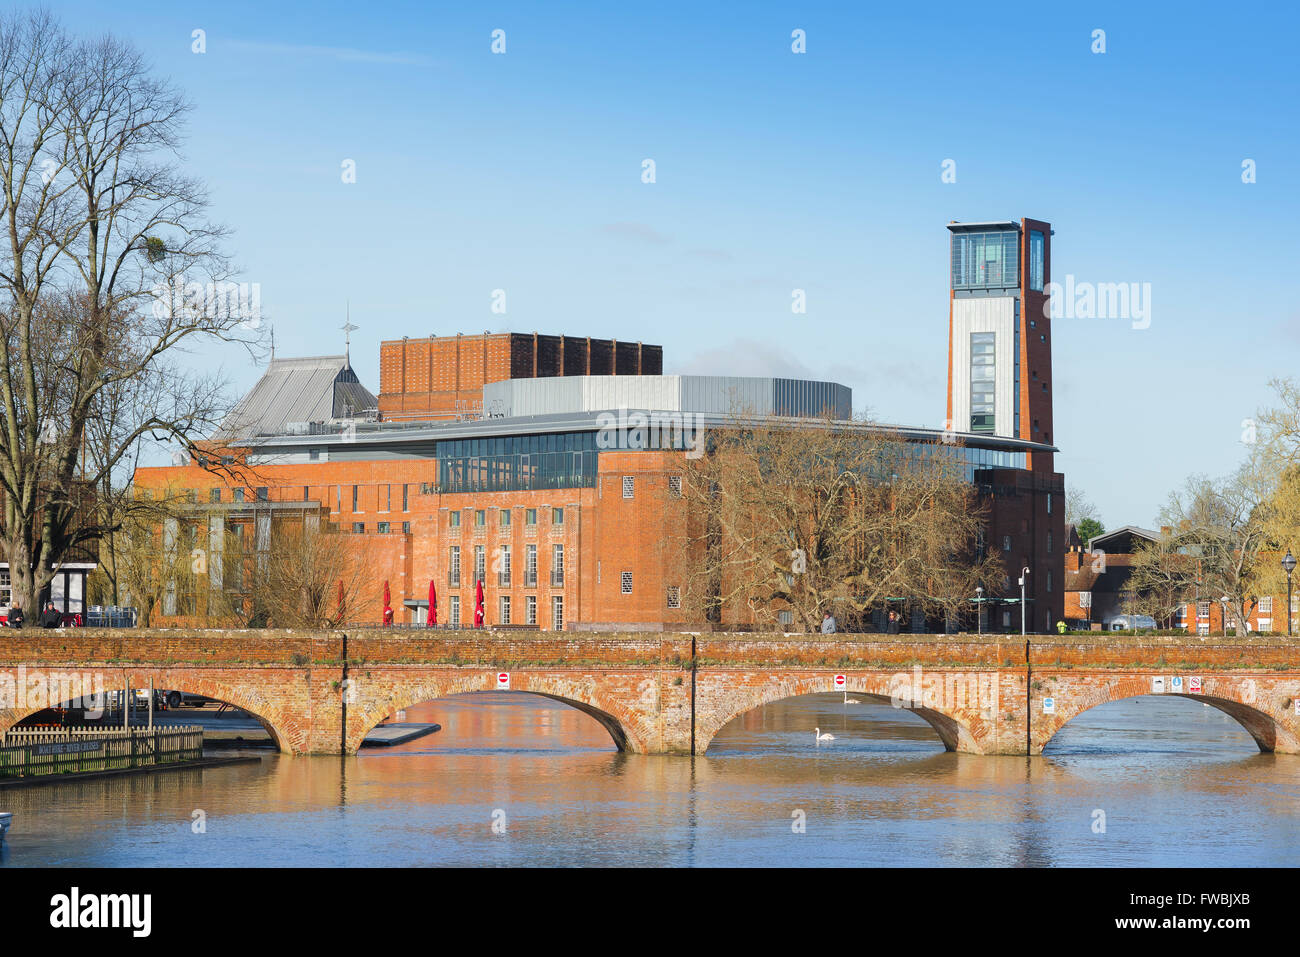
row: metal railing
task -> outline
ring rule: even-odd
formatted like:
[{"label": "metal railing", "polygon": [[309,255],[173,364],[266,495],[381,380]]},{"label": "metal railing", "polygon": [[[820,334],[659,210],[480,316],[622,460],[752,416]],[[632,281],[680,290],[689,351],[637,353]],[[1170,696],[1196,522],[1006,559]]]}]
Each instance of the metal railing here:
[{"label": "metal railing", "polygon": [[201,758],[203,751],[203,728],[199,726],[162,725],[151,728],[110,729],[93,727],[54,729],[14,729],[0,735],[0,778],[148,767]]},{"label": "metal railing", "polygon": [[564,571],[556,571],[552,570],[550,577],[550,583],[552,587],[558,588],[564,586]]},{"label": "metal railing", "polygon": [[134,627],[138,619],[135,608],[112,606],[105,607],[97,606],[91,606],[84,612],[83,619],[87,627]]}]

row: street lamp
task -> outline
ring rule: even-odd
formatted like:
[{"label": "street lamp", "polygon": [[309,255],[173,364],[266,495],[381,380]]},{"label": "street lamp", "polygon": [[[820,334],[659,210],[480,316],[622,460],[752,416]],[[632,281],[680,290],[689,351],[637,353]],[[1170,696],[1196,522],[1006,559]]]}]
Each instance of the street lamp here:
[{"label": "street lamp", "polygon": [[1025,594],[1026,590],[1026,580],[1030,573],[1030,569],[1026,566],[1024,566],[1019,581],[1021,592],[1021,613],[1022,637],[1026,635],[1026,598]]},{"label": "street lamp", "polygon": [[1281,563],[1282,567],[1285,571],[1287,576],[1287,603],[1288,637],[1292,637],[1292,575],[1297,563],[1289,548]]},{"label": "street lamp", "polygon": [[977,626],[978,634],[982,635],[982,612],[983,596],[984,590],[981,586],[977,586],[976,590],[977,596]]}]

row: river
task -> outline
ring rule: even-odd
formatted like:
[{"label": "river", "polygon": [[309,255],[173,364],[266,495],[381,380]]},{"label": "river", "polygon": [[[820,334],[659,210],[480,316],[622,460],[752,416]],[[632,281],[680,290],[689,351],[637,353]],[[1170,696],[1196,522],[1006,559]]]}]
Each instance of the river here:
[{"label": "river", "polygon": [[[1094,708],[1065,726],[1040,759],[947,754],[930,726],[912,714],[877,704],[846,704],[836,695],[810,695],[759,708],[726,725],[703,758],[620,755],[596,720],[554,701],[517,693],[495,692],[444,699],[407,709],[405,721],[438,721],[443,730],[398,747],[366,750],[354,758],[287,758],[263,752],[263,763],[0,791],[0,809],[14,812],[14,825],[0,855],[3,866],[204,866],[647,865],[651,866],[1162,865],[1232,866],[1293,865],[1300,857],[1300,757],[1261,755],[1246,732],[1221,712],[1184,698],[1139,697]],[[814,726],[836,735],[833,743],[815,745]]]}]

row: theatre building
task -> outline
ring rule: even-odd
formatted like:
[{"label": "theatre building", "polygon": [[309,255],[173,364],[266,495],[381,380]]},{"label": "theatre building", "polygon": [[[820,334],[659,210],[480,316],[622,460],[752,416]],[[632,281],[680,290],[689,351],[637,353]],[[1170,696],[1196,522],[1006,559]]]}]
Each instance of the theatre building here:
[{"label": "theatre building", "polygon": [[[327,522],[346,534],[339,539],[364,559],[373,585],[351,619],[379,624],[382,582],[388,582],[398,622],[424,623],[431,580],[436,588],[439,623],[472,624],[477,581],[483,582],[486,625],[559,629],[659,629],[700,625],[686,619],[662,544],[680,516],[680,461],[708,429],[727,428],[736,409],[772,419],[851,417],[852,392],[838,383],[776,378],[662,375],[662,350],[656,346],[576,337],[504,334],[391,340],[381,346],[381,390],[377,398],[359,383],[346,356],[272,360],[262,379],[239,404],[211,448],[224,447],[228,476],[199,464],[137,470],[138,487],[184,489],[204,514],[210,552],[233,534],[262,545],[278,520]],[[1004,385],[1009,343],[1028,345],[1002,314],[1024,321],[1025,310],[984,302],[985,312],[968,320],[954,307],[952,329],[968,344],[950,352],[949,430],[892,427],[891,431],[955,455],[991,503],[985,544],[1002,556],[1009,577],[991,590],[1018,597],[1017,576],[1028,566],[1029,631],[1045,630],[1061,616],[1064,488],[1047,435],[1022,435],[1021,420],[1003,414],[1006,401],[1050,426],[1050,398],[1013,398]],[[202,587],[161,609],[160,624],[202,620]],[[1014,227],[1017,245],[997,245],[1000,284],[1016,273],[1027,239]],[[984,625],[991,631],[1020,631],[1019,605],[994,606]],[[906,623],[917,632],[945,627],[918,615]],[[1050,356],[1034,348],[1035,368],[1050,374]],[[211,561],[209,587],[229,587]],[[987,368],[996,387],[988,400],[981,390]],[[1007,288],[985,284],[980,292],[989,301]],[[986,329],[992,336],[991,359],[983,366],[984,347]],[[982,247],[972,261],[991,263]],[[950,357],[968,364],[955,374]]]}]

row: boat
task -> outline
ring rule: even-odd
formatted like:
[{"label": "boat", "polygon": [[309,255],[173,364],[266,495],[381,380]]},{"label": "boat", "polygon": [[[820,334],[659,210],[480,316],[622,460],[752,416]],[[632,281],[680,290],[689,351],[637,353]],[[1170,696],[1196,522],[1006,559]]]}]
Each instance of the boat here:
[{"label": "boat", "polygon": [[5,835],[11,823],[12,817],[12,812],[0,812],[0,843],[4,840]]}]

